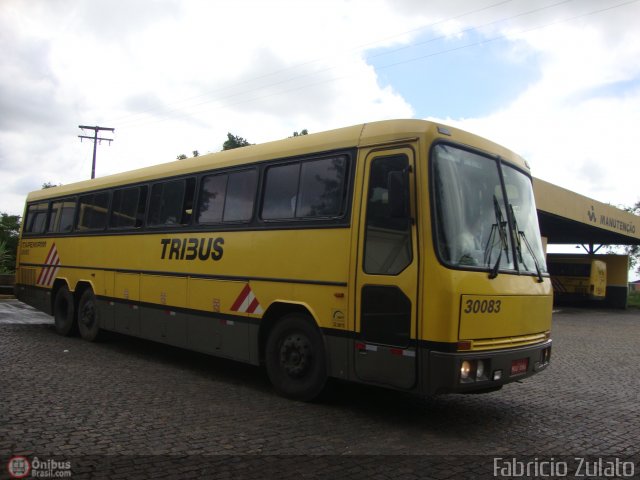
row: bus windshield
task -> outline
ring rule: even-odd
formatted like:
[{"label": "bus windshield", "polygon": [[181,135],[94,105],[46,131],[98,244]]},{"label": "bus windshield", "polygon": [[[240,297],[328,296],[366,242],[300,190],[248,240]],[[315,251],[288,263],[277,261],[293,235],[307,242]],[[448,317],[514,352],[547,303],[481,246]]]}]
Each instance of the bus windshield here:
[{"label": "bus windshield", "polygon": [[539,228],[531,180],[523,173],[510,166],[503,166],[503,172],[508,200],[509,210],[512,218],[516,251],[516,258],[519,270],[524,272],[540,274],[547,272]]},{"label": "bus windshield", "polygon": [[[449,145],[439,144],[433,148],[436,233],[436,242],[439,255],[443,262],[453,267],[489,270],[494,277],[498,271],[524,272],[540,275],[546,271],[539,232],[531,182],[525,174],[511,167],[500,164],[497,160]],[[505,182],[501,182],[500,168]]]}]

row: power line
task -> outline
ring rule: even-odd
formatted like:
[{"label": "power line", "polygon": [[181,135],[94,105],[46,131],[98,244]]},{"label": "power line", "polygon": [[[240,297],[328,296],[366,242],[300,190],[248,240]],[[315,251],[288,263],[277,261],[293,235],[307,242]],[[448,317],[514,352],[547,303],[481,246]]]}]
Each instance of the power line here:
[{"label": "power line", "polygon": [[[354,47],[350,48],[348,51],[355,52],[363,51],[393,39],[432,28],[444,23],[455,20],[513,2],[515,0],[501,0],[501,1],[447,18],[413,29],[394,34],[383,38]],[[222,87],[212,91],[194,96],[168,104],[169,110],[154,108],[147,109],[136,113],[114,118],[111,122],[137,122],[133,119],[127,120],[131,117],[135,117],[150,113],[171,113],[176,111],[180,111],[180,107],[172,108],[172,105],[177,105],[217,94],[229,89],[232,87]],[[233,87],[247,84],[307,66],[331,57],[323,57],[304,62],[272,72],[234,83]],[[316,75],[325,71],[334,69],[337,67],[328,67],[323,69],[265,85],[261,89],[267,88],[308,76]],[[215,98],[191,105],[193,107],[212,102],[217,100]],[[247,92],[240,92],[223,98],[227,98],[241,95]],[[557,3],[550,6],[541,8],[550,8],[559,4]],[[563,0],[559,3],[565,3],[572,0]],[[375,56],[387,54],[385,51]]]},{"label": "power line", "polygon": [[114,128],[94,126],[88,126],[78,125],[83,130],[94,130],[94,136],[89,136],[81,135],[77,136],[81,139],[87,139],[92,140],[94,144],[93,147],[93,159],[92,164],[91,179],[95,179],[96,154],[98,142],[108,141],[110,146],[113,139],[106,138],[102,138],[98,137],[98,131],[109,131],[113,133],[115,130]]},{"label": "power line", "polygon": [[[203,101],[192,105],[186,108],[191,109],[210,103],[218,102],[253,93],[257,95],[248,98],[225,104],[226,107],[249,103],[327,83],[335,82],[349,77],[349,75],[341,75],[331,78],[317,81],[275,92],[260,95],[259,91],[311,76],[316,76],[320,73],[338,69],[334,66],[299,75],[265,85],[254,90],[249,90]],[[379,69],[393,68],[399,65],[410,63],[436,56],[490,43],[508,38],[505,33],[481,40],[422,55],[405,60],[378,66]],[[630,0],[625,2],[536,26],[520,31],[526,33],[562,23],[597,14],[634,3],[640,0]],[[496,20],[474,27],[469,27],[456,33],[464,34],[516,18],[529,15],[567,3],[573,0],[562,0],[544,7],[540,7]],[[224,108],[220,106],[212,109],[207,108],[188,111],[177,108],[162,112],[166,113],[183,112],[177,115],[160,119],[144,120],[131,120],[129,125],[139,125],[159,122],[171,119],[185,118],[201,112]],[[373,56],[377,57],[436,41],[447,37],[447,35],[441,35],[407,46],[398,48],[388,52],[383,52]],[[255,79],[263,78],[304,65],[315,62],[313,61],[259,77]],[[207,96],[210,94],[205,94],[191,98],[191,100]],[[248,83],[254,80],[250,79],[240,83]],[[451,18],[458,18],[463,15],[459,15]]]}]

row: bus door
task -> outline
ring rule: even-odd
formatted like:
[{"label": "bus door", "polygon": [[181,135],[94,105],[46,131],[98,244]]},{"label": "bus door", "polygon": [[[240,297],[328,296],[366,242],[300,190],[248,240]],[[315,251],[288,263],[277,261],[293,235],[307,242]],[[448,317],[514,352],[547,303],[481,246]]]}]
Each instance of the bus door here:
[{"label": "bus door", "polygon": [[416,383],[417,293],[418,258],[416,226],[411,213],[415,212],[414,151],[409,147],[389,149],[370,151],[366,157],[358,246],[359,251],[355,287],[356,308],[354,363],[355,374],[361,380],[406,389],[413,387]]}]

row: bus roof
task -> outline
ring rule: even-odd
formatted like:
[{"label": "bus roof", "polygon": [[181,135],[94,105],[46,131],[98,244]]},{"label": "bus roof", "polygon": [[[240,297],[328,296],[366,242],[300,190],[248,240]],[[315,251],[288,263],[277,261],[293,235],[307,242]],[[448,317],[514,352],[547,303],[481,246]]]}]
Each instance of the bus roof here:
[{"label": "bus roof", "polygon": [[28,202],[74,194],[122,185],[151,181],[158,178],[185,175],[218,168],[237,166],[250,163],[307,154],[311,152],[326,152],[343,149],[390,143],[417,138],[441,138],[480,149],[509,161],[528,171],[528,167],[522,158],[505,148],[479,136],[451,127],[424,120],[409,119],[405,120],[387,120],[362,124],[306,135],[299,136],[235,149],[206,154],[182,160],[173,161],[152,166],[61,186],[30,192],[27,197]]}]

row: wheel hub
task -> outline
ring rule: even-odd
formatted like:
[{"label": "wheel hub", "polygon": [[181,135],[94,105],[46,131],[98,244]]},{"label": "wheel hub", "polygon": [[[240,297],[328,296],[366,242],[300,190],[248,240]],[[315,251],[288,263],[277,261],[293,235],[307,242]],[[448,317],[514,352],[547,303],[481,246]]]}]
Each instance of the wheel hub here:
[{"label": "wheel hub", "polygon": [[296,334],[287,337],[282,344],[280,351],[280,364],[288,375],[292,377],[301,377],[308,370],[311,360],[311,347],[308,339],[302,335]]},{"label": "wheel hub", "polygon": [[95,309],[93,304],[88,303],[83,306],[81,318],[84,325],[90,328],[94,324],[95,320]]}]

